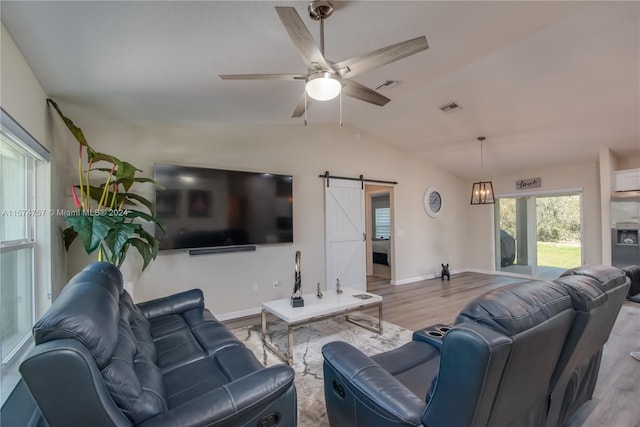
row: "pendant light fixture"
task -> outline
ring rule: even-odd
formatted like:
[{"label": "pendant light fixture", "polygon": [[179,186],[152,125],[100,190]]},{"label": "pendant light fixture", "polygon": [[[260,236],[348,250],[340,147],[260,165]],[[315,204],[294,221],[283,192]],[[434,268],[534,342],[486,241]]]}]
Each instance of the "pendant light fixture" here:
[{"label": "pendant light fixture", "polygon": [[[471,205],[475,205],[494,204],[495,202],[493,188],[491,181],[481,181],[473,183],[471,198]],[[486,138],[482,136],[477,138],[480,143],[480,152],[481,174],[481,178],[483,175],[483,142]]]}]

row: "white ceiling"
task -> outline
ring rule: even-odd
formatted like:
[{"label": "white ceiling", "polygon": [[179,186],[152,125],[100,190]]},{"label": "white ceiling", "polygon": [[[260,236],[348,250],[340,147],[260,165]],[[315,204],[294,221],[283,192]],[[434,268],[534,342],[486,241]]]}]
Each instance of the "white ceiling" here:
[{"label": "white ceiling", "polygon": [[[601,147],[610,147],[618,156],[640,156],[640,2],[450,2],[350,1],[336,3],[336,11],[326,22],[326,57],[336,62],[424,34],[431,48],[353,79],[372,88],[387,78],[402,83],[381,93],[393,100],[383,108],[345,97],[343,103],[344,121],[427,159],[465,178],[479,177],[479,145],[475,137],[485,135],[485,175],[496,175],[547,165],[593,161]],[[151,125],[155,123],[288,124],[302,126],[302,119],[289,118],[304,86],[300,81],[221,81],[219,74],[248,73],[306,73],[306,69],[276,13],[274,5],[294,5],[316,39],[319,35],[319,24],[308,17],[307,2],[70,1],[1,1],[1,18],[49,96],[59,101],[63,109],[81,126],[108,126]],[[312,104],[307,117],[311,123],[338,122],[338,100]],[[437,107],[454,100],[464,109],[444,114]]]}]

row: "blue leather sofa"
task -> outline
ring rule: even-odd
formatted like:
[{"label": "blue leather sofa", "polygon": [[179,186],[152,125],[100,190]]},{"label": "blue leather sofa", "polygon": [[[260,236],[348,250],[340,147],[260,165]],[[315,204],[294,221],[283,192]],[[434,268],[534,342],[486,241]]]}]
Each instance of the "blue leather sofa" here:
[{"label": "blue leather sofa", "polygon": [[368,357],[346,342],[332,342],[323,347],[325,396],[330,427],[401,426],[448,427],[503,426],[523,427],[560,426],[586,401],[591,399],[598,373],[602,351],[629,287],[629,281],[624,272],[616,268],[601,266],[585,266],[568,271],[555,281],[529,281],[495,289],[473,300],[461,311],[453,326],[437,325],[415,332],[412,341],[397,349]]},{"label": "blue leather sofa", "polygon": [[203,296],[201,290],[192,290],[136,305],[123,289],[122,276],[117,268],[107,263],[93,263],[72,279],[49,309],[33,328],[35,347],[21,364],[20,371],[43,416],[50,427],[145,426],[269,426],[294,427],[297,420],[296,395],[293,370],[284,364],[265,368],[243,344],[204,307]]}]

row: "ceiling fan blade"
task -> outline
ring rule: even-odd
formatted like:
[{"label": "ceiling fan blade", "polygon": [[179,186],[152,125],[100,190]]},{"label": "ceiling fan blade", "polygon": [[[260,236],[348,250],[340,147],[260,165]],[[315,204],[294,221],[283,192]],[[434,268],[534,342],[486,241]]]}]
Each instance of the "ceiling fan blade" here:
[{"label": "ceiling fan blade", "polygon": [[305,80],[307,75],[301,74],[224,74],[218,76],[224,80]]},{"label": "ceiling fan blade", "polygon": [[329,71],[331,68],[325,59],[321,51],[315,42],[311,34],[294,7],[276,7],[277,12],[291,39],[295,45],[308,68],[313,69],[322,68],[322,70]]},{"label": "ceiling fan blade", "polygon": [[[305,101],[306,91],[303,91],[303,92],[293,112],[292,117],[292,118],[296,118],[300,117],[304,114],[305,110]],[[307,110],[309,106],[312,102],[312,98],[308,97],[307,96],[306,103]]]},{"label": "ceiling fan blade", "polygon": [[351,97],[380,106],[383,106],[388,103],[390,99],[371,89],[363,85],[352,80],[342,79],[343,84],[342,93]]},{"label": "ceiling fan blade", "polygon": [[415,54],[428,48],[428,44],[425,36],[415,38],[382,48],[368,53],[364,55],[345,60],[338,63],[334,64],[334,69],[338,74],[347,76],[350,78],[367,71],[377,68],[381,66]]}]

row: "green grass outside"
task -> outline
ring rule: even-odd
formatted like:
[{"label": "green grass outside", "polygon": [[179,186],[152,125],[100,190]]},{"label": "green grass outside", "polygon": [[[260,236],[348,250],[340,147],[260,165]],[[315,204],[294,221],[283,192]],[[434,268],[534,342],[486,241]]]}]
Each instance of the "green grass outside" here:
[{"label": "green grass outside", "polygon": [[581,265],[581,249],[579,245],[558,243],[542,242],[538,242],[537,245],[538,266],[566,268],[573,268]]}]

